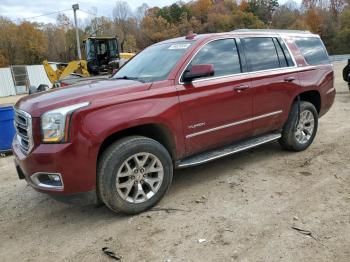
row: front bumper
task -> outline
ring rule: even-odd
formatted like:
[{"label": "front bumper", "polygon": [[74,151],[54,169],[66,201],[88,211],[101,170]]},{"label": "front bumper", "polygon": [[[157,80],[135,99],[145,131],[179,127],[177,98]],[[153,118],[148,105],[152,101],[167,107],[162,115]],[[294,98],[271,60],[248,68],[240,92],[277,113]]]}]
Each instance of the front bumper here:
[{"label": "front bumper", "polygon": [[26,176],[19,165],[15,159],[15,165],[19,179],[24,179],[34,188],[39,189],[37,190],[52,191],[63,191],[64,189],[64,185],[63,180],[61,174],[57,173],[37,172],[30,176]]},{"label": "front bumper", "polygon": [[12,148],[15,158],[16,169],[20,179],[24,179],[35,189],[40,192],[67,195],[91,191],[95,190],[96,180],[96,159],[89,159],[93,157],[88,150],[81,151],[76,149],[71,143],[61,144],[41,144],[35,148],[28,156],[24,155],[17,140],[15,139],[12,144]]}]

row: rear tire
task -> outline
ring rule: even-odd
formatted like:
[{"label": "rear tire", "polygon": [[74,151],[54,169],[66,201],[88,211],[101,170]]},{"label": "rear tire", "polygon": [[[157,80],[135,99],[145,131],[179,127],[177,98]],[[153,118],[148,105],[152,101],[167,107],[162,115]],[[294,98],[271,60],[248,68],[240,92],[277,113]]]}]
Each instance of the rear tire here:
[{"label": "rear tire", "polygon": [[167,150],[158,142],[152,139],[140,136],[133,136],[124,138],[110,145],[103,153],[99,161],[98,169],[97,188],[99,195],[104,203],[113,211],[128,214],[136,214],[144,211],[152,207],[160,201],[170,186],[173,176],[173,167],[172,160]]},{"label": "rear tire", "polygon": [[308,148],[312,143],[314,139],[317,132],[318,124],[318,114],[316,109],[314,105],[309,102],[301,101],[300,104],[300,114],[299,116],[298,103],[294,103],[286,124],[285,125],[282,131],[282,136],[279,141],[282,147],[287,150],[299,152],[304,150]]}]

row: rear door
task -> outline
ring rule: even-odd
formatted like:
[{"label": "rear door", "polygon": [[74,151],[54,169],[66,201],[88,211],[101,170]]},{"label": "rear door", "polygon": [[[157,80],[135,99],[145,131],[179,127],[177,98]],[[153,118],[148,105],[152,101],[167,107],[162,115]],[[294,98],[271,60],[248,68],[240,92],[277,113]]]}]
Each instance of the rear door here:
[{"label": "rear door", "polygon": [[252,116],[252,94],[250,90],[251,83],[248,74],[242,74],[242,69],[236,40],[232,38],[225,38],[212,41],[202,46],[197,52],[184,69],[188,69],[195,64],[212,64],[214,67],[214,76],[194,80],[192,83],[181,83],[176,87],[178,88],[184,126],[185,143],[188,155],[207,149],[214,148],[221,145],[250,136],[252,129],[252,123],[248,121]]},{"label": "rear door", "polygon": [[299,81],[296,69],[296,65],[291,56],[287,47],[280,37],[249,37],[240,38],[244,49],[248,69],[252,81],[253,103],[253,134],[257,135],[282,128],[284,123],[287,119],[290,108],[290,100],[299,87]]}]

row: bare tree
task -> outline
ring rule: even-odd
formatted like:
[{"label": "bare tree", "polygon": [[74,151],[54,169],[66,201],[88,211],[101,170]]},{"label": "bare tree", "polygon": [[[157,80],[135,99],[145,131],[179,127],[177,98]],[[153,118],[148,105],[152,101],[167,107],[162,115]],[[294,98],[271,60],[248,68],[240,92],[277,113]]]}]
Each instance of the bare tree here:
[{"label": "bare tree", "polygon": [[114,8],[113,9],[113,16],[115,20],[120,21],[125,21],[132,16],[132,11],[128,3],[124,1],[117,1]]},{"label": "bare tree", "polygon": [[115,7],[113,8],[114,26],[115,32],[119,40],[120,46],[122,51],[124,51],[124,46],[125,40],[127,35],[130,30],[130,25],[132,20],[134,20],[131,9],[128,3],[124,1],[117,1]]},{"label": "bare tree", "polygon": [[332,14],[335,17],[339,17],[337,16],[341,13],[344,8],[345,4],[344,0],[330,0],[330,7]]},{"label": "bare tree", "polygon": [[141,6],[137,7],[136,11],[135,16],[139,24],[140,24],[142,20],[146,15],[146,13],[149,8],[149,6],[145,3],[144,2]]},{"label": "bare tree", "polygon": [[95,17],[90,21],[89,25],[85,27],[85,32],[92,36],[111,36],[113,35],[112,28],[112,20],[111,20],[108,18],[103,16],[101,17]]}]

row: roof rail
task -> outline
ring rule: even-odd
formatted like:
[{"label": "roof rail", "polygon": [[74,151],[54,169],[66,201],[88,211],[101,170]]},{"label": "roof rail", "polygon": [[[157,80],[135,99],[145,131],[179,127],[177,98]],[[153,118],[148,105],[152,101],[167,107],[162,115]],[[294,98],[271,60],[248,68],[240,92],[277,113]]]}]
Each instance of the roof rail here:
[{"label": "roof rail", "polygon": [[290,33],[307,34],[311,34],[311,32],[310,31],[302,30],[297,30],[279,29],[237,29],[232,31],[233,32],[264,32],[281,33]]}]

